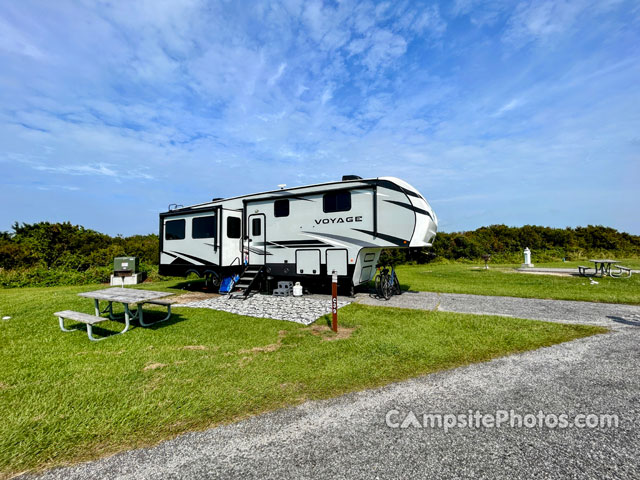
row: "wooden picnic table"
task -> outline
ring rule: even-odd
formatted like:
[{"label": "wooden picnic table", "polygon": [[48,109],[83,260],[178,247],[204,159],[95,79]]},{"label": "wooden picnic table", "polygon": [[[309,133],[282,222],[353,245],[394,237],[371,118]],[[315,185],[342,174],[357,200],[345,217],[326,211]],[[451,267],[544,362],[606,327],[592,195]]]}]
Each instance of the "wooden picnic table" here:
[{"label": "wooden picnic table", "polygon": [[595,276],[600,272],[600,276],[604,277],[605,276],[611,276],[611,266],[619,262],[617,260],[607,259],[591,259],[589,261],[594,263],[595,267]]},{"label": "wooden picnic table", "polygon": [[[125,331],[129,328],[130,320],[137,320],[141,326],[149,326],[153,324],[144,323],[142,306],[146,303],[162,305],[168,308],[167,316],[159,321],[164,321],[169,319],[171,315],[171,305],[169,302],[158,300],[164,297],[173,295],[173,293],[129,288],[116,287],[87,292],[79,293],[78,296],[89,298],[94,300],[95,315],[99,316],[103,313],[108,313],[110,318],[113,320],[119,319],[113,314],[113,302],[120,303],[124,306]],[[100,310],[100,300],[109,302],[104,310]],[[131,311],[129,305],[133,304],[137,305],[135,312]]]}]

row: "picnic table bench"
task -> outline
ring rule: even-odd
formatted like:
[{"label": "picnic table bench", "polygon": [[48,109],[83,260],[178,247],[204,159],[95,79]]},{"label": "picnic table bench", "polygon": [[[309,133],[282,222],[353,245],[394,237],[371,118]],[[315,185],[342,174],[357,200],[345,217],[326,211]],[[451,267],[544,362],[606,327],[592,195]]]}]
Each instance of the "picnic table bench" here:
[{"label": "picnic table bench", "polygon": [[632,272],[632,268],[626,267],[619,265],[614,265],[614,267],[618,269],[618,273],[611,273],[611,276],[616,277],[621,277],[624,275],[627,277],[631,277]]},{"label": "picnic table bench", "polygon": [[587,276],[588,275],[587,271],[593,267],[585,266],[579,266],[578,265],[579,275],[583,276]]},{"label": "picnic table bench", "polygon": [[[109,318],[102,317],[75,311],[67,310],[57,312],[53,314],[58,317],[60,329],[64,332],[73,332],[75,329],[68,329],[64,327],[64,319],[67,319],[86,324],[87,333],[90,340],[95,341],[103,340],[109,337],[104,337],[98,338],[94,337],[92,329],[93,325],[109,320]],[[125,328],[116,334],[125,333],[129,328],[129,322],[126,322]]]},{"label": "picnic table bench", "polygon": [[[172,295],[172,293],[116,287],[77,294],[80,296],[93,299],[95,315],[66,310],[53,314],[58,317],[61,330],[65,332],[74,331],[64,328],[64,319],[73,320],[87,325],[87,333],[90,340],[98,341],[109,337],[95,338],[92,333],[92,326],[107,320],[120,320],[124,319],[125,325],[124,329],[116,334],[125,333],[130,327],[131,320],[137,320],[140,326],[147,327],[168,320],[171,316],[171,302],[160,298]],[[167,307],[167,315],[159,321],[145,324],[143,316],[143,304],[149,304]],[[113,302],[122,303],[124,310],[124,316],[117,317],[113,311]],[[102,311],[99,304],[100,300],[109,302]],[[133,313],[130,308],[130,303],[137,306]],[[108,317],[102,317],[102,313],[108,313]]]}]

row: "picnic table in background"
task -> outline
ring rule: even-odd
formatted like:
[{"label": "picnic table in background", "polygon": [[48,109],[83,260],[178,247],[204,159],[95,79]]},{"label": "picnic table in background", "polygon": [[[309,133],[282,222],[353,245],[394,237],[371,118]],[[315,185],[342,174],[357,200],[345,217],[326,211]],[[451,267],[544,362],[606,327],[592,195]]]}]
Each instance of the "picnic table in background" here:
[{"label": "picnic table in background", "polygon": [[[146,327],[167,320],[171,317],[171,303],[160,299],[174,293],[116,287],[94,291],[79,293],[79,296],[94,299],[95,316],[83,313],[66,310],[54,313],[59,319],[61,331],[74,331],[64,328],[64,319],[70,319],[86,324],[88,337],[94,341],[101,340],[108,337],[96,338],[92,336],[92,326],[103,321],[123,319],[113,313],[113,302],[120,303],[124,306],[124,314],[125,328],[117,334],[125,333],[129,329],[131,320],[137,320],[141,326]],[[145,323],[143,317],[143,304],[153,304],[167,307],[167,315],[161,320],[151,323]],[[100,307],[100,300],[109,302],[103,311]],[[130,308],[133,303],[137,306],[133,313]],[[108,313],[109,318],[101,317],[102,313]]]},{"label": "picnic table in background", "polygon": [[[593,275],[602,277],[607,276],[618,278],[626,274],[627,278],[631,276],[631,268],[625,267],[617,264],[619,260],[607,259],[591,259],[589,261],[594,263],[594,269],[595,271]],[[589,275],[588,271],[591,267],[583,266],[578,266],[579,274],[582,276],[587,276]],[[618,272],[610,272],[613,264],[618,270]]]},{"label": "picnic table in background", "polygon": [[[603,259],[596,260],[588,260],[594,263],[595,267],[593,276],[603,277],[608,275],[612,278],[618,278],[623,277],[630,278],[632,270],[630,267],[624,267],[621,265],[616,265],[619,260]],[[578,266],[578,274],[584,277],[590,276],[589,271],[591,267],[586,267],[583,265]],[[611,265],[612,265],[619,270],[616,272],[611,272]]]},{"label": "picnic table in background", "polygon": [[595,268],[595,275],[598,275],[599,271],[601,277],[607,276],[611,276],[611,266],[619,262],[617,260],[607,259],[592,259],[588,261],[595,263],[594,264]]}]

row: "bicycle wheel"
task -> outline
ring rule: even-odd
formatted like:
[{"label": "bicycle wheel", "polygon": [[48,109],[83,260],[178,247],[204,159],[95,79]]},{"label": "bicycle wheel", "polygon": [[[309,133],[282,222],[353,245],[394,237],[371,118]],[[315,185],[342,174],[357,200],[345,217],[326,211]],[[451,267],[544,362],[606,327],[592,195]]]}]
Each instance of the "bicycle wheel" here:
[{"label": "bicycle wheel", "polygon": [[390,298],[393,293],[393,287],[391,281],[390,275],[386,275],[381,278],[381,287],[382,295],[381,295],[386,301]]},{"label": "bicycle wheel", "polygon": [[381,276],[379,273],[375,276],[374,281],[376,295],[379,297],[382,297],[381,282]]},{"label": "bicycle wheel", "polygon": [[393,290],[393,294],[397,295],[401,295],[403,293],[402,292],[399,281],[397,275],[394,275],[394,281]]}]

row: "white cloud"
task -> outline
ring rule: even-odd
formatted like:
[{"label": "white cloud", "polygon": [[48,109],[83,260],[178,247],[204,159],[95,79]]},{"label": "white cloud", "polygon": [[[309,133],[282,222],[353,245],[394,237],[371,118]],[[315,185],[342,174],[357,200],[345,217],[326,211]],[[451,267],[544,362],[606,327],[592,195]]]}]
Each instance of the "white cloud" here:
[{"label": "white cloud", "polygon": [[4,20],[5,19],[0,18],[0,50],[3,50],[7,52],[26,56],[38,60],[45,58],[44,52],[28,38],[26,34]]},{"label": "white cloud", "polygon": [[269,78],[268,83],[272,87],[280,78],[283,74],[287,66],[287,64],[283,62],[279,65],[278,70],[273,76]]},{"label": "white cloud", "polygon": [[475,25],[481,27],[494,25],[502,16],[508,15],[517,4],[511,0],[456,0],[451,7],[451,12],[454,16],[467,15],[470,17],[470,21]]},{"label": "white cloud", "polygon": [[519,4],[511,16],[503,37],[504,41],[519,44],[535,40],[543,40],[562,33],[574,28],[579,21],[581,16],[593,14],[601,14],[620,5],[621,0],[602,1],[598,0],[577,0],[571,1],[565,0],[561,1],[551,0],[530,0]]},{"label": "white cloud", "polygon": [[371,35],[371,46],[364,58],[363,63],[372,71],[376,70],[380,67],[385,65],[404,54],[407,48],[407,43],[403,37],[394,34],[386,30],[379,29]]},{"label": "white cloud", "polygon": [[515,98],[514,98],[502,106],[497,110],[493,116],[500,116],[514,109],[519,107],[524,103],[521,99]]},{"label": "white cloud", "polygon": [[402,36],[395,34],[388,30],[380,29],[373,29],[364,37],[352,39],[347,48],[351,56],[352,55],[360,56],[359,61],[371,72],[375,72],[391,64],[393,60],[401,56],[406,52],[407,46],[407,42]]},{"label": "white cloud", "polygon": [[446,29],[446,23],[441,16],[437,5],[431,5],[427,7],[406,8],[401,4],[396,7],[394,29],[398,30],[407,30],[419,35],[428,35],[436,37],[441,35]]},{"label": "white cloud", "polygon": [[438,8],[436,6],[432,6],[426,9],[416,17],[415,23],[414,21],[410,28],[418,33],[431,32],[437,35],[441,35],[446,28],[446,24],[440,16]]},{"label": "white cloud", "polygon": [[80,187],[69,185],[52,185],[40,184],[35,187],[39,190],[46,191],[56,191],[60,190],[73,191],[77,191],[81,190]]},{"label": "white cloud", "polygon": [[[96,164],[72,165],[49,165],[30,160],[22,160],[22,162],[37,171],[66,175],[77,176],[102,176],[111,177],[117,179],[137,179],[152,180],[154,177],[136,167],[126,169],[110,164],[104,164],[100,163]],[[69,186],[64,187],[69,190],[74,189]]]},{"label": "white cloud", "polygon": [[323,105],[325,104],[333,98],[333,96],[331,88],[328,88],[324,90],[324,91],[321,98],[321,102]]}]

